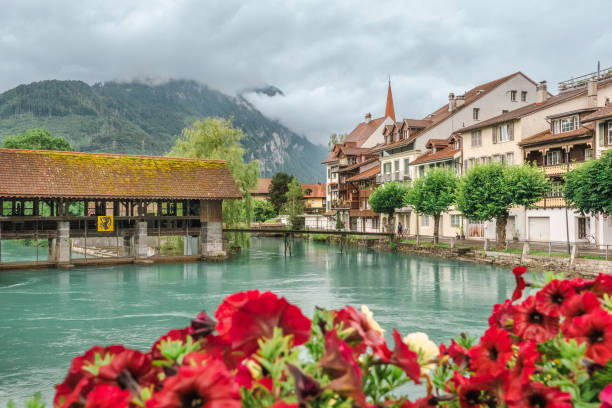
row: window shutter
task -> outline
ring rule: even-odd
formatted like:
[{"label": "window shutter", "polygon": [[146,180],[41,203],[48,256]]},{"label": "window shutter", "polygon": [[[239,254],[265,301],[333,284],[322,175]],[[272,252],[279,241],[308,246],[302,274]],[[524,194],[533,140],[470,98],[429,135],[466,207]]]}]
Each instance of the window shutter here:
[{"label": "window shutter", "polygon": [[508,126],[508,137],[510,141],[513,140],[514,140],[513,130],[514,126],[514,123],[512,122],[510,122]]},{"label": "window shutter", "polygon": [[497,143],[497,127],[492,127],[492,143],[495,144]]}]

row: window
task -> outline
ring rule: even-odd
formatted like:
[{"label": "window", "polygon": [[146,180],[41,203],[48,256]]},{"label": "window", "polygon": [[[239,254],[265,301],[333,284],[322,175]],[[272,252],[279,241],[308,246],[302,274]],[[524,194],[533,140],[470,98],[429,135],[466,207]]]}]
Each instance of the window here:
[{"label": "window", "polygon": [[331,168],[328,168],[328,178],[331,178]]},{"label": "window", "polygon": [[517,91],[515,90],[511,90],[510,93],[510,98],[512,102],[513,100],[513,102],[517,100],[516,97],[517,99]]},{"label": "window", "polygon": [[473,120],[479,120],[479,108],[473,108]]},{"label": "window", "polygon": [[461,223],[461,216],[459,215],[452,215],[451,213],[451,225],[454,227],[460,227]]},{"label": "window", "polygon": [[384,173],[386,174],[390,174],[391,172],[391,163],[389,162],[385,162],[383,166],[384,166]]},{"label": "window", "polygon": [[514,160],[513,153],[506,153],[506,164],[508,165],[512,165],[514,164],[513,161]]},{"label": "window", "polygon": [[608,145],[612,145],[612,121],[611,121],[607,123],[608,133]]},{"label": "window", "polygon": [[405,175],[409,175],[409,164],[410,160],[408,159],[404,159],[404,173]]},{"label": "window", "polygon": [[400,170],[400,162],[399,160],[395,160],[394,162],[395,174],[395,180],[399,180]]},{"label": "window", "polygon": [[593,159],[593,149],[591,148],[585,148],[585,160],[589,160]]},{"label": "window", "polygon": [[472,147],[481,146],[482,144],[481,130],[471,131],[471,145]]},{"label": "window", "polygon": [[527,91],[521,91],[521,100],[522,102],[526,102],[527,98]]},{"label": "window", "polygon": [[419,177],[424,177],[425,173],[425,167],[423,166],[419,166]]},{"label": "window", "polygon": [[500,126],[500,130],[499,139],[500,142],[505,142],[509,140],[509,138],[508,125],[507,124]]},{"label": "window", "polygon": [[553,121],[553,133],[557,133],[566,132],[574,130],[578,128],[578,117],[575,115],[566,118],[558,119]]},{"label": "window", "polygon": [[424,227],[428,227],[429,225],[429,217],[428,215],[425,215],[421,216],[421,225]]},{"label": "window", "polygon": [[553,151],[548,151],[546,155],[546,165],[556,165],[561,163],[561,151],[557,150]]},{"label": "window", "polygon": [[553,197],[561,197],[562,195],[563,184],[561,181],[557,180],[553,180],[551,183],[551,189],[550,196]]},{"label": "window", "polygon": [[578,239],[586,239],[589,234],[590,225],[589,220],[587,217],[577,217],[578,227]]}]

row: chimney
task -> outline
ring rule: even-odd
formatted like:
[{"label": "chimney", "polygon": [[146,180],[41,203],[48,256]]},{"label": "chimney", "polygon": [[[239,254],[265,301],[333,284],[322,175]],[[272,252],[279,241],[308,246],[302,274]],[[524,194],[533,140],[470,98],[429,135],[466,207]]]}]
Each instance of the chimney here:
[{"label": "chimney", "polygon": [[456,102],[454,93],[450,92],[452,93],[449,93],[449,99],[448,108],[449,112],[453,112],[456,108]]},{"label": "chimney", "polygon": [[541,104],[545,102],[549,97],[549,95],[547,89],[547,83],[546,81],[542,81],[537,85],[536,86],[536,104]]},{"label": "chimney", "polygon": [[588,107],[597,107],[597,92],[598,94],[597,80],[593,78],[588,81],[587,86],[587,101]]},{"label": "chimney", "polygon": [[465,96],[463,95],[459,95],[455,97],[456,104],[456,108],[458,108],[463,105],[465,104]]},{"label": "chimney", "polygon": [[368,124],[370,123],[371,119],[371,113],[366,113],[365,116],[365,123]]}]

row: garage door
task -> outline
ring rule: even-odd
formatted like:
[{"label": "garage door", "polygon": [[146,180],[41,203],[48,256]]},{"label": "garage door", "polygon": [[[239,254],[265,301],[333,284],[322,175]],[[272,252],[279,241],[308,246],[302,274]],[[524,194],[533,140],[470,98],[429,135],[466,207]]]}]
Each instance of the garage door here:
[{"label": "garage door", "polygon": [[550,221],[549,217],[529,217],[529,240],[536,241],[550,241]]}]

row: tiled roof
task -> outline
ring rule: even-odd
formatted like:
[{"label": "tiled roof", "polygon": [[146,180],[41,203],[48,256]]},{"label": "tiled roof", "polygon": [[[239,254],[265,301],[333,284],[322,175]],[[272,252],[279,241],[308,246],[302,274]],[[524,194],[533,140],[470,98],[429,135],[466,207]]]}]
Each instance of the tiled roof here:
[{"label": "tiled roof", "polygon": [[447,147],[447,148],[440,150],[435,153],[429,152],[422,155],[417,158],[410,163],[410,165],[422,164],[423,163],[438,161],[446,159],[451,159],[461,150],[457,149],[453,149],[452,147]]},{"label": "tiled roof", "polygon": [[430,139],[429,139],[426,145],[426,147],[438,146],[447,147],[449,142],[448,139],[438,139],[432,138]]},{"label": "tiled roof", "polygon": [[360,147],[346,146],[343,145],[339,147],[342,152],[346,155],[357,155],[364,154],[370,151],[372,149],[368,148],[362,148]]},{"label": "tiled roof", "polygon": [[358,168],[365,165],[373,162],[378,160],[378,157],[372,157],[367,159],[362,162],[358,163],[356,163],[347,167],[342,168],[341,171],[342,172],[350,171],[356,168]]},{"label": "tiled roof", "polygon": [[432,121],[423,119],[422,120],[416,119],[403,119],[403,121],[407,126],[411,127],[420,128],[424,128],[432,124]]},{"label": "tiled roof", "polygon": [[589,122],[601,119],[610,118],[612,118],[612,104],[608,105],[600,108],[596,111],[589,115],[588,115],[581,120],[582,123]]},{"label": "tiled roof", "polygon": [[[477,86],[468,91],[464,95],[464,104],[451,111],[448,108],[448,103],[439,108],[439,109],[428,115],[423,119],[431,122],[428,126],[413,135],[407,139],[386,145],[382,146],[383,149],[394,148],[406,145],[410,143],[419,136],[433,128],[446,119],[454,115],[473,102],[481,98],[514,76],[521,75],[523,76],[535,84],[535,82],[530,79],[519,71],[495,80]],[[381,150],[380,146],[377,150]]]},{"label": "tiled roof", "polygon": [[382,117],[380,118],[372,119],[369,123],[363,122],[359,123],[355,129],[348,135],[346,137],[343,142],[346,143],[355,142],[357,147],[360,147],[376,130],[383,123],[386,118]]},{"label": "tiled roof", "polygon": [[324,184],[302,184],[301,186],[303,191],[306,192],[306,190],[310,190],[310,194],[304,194],[305,199],[306,198],[325,198],[326,196],[326,185]]},{"label": "tiled roof", "polygon": [[338,160],[334,152],[330,152],[330,154],[322,161],[322,165],[323,164],[334,162]]},{"label": "tiled roof", "polygon": [[224,161],[110,154],[65,152],[36,150],[0,149],[0,197],[93,198],[117,199],[121,198],[144,199],[208,199],[243,198]]},{"label": "tiled roof", "polygon": [[258,178],[258,180],[257,184],[255,188],[249,191],[250,194],[268,194],[270,185],[272,180],[272,178]]},{"label": "tiled roof", "polygon": [[347,181],[354,181],[365,180],[374,177],[379,173],[380,173],[380,165],[373,167],[358,174],[347,179]]},{"label": "tiled roof", "polygon": [[524,139],[518,143],[521,146],[540,144],[560,141],[564,140],[583,136],[586,137],[591,137],[592,135],[593,125],[587,125],[571,131],[554,134],[551,133],[550,129],[536,134],[531,136]]},{"label": "tiled roof", "polygon": [[[582,95],[587,92],[586,88],[580,88],[563,92],[556,95],[552,96],[544,102],[539,104],[535,103],[510,111],[473,125],[468,126],[459,130],[461,132],[465,132],[517,119],[537,111],[550,107],[568,100]],[[605,80],[598,83],[598,87],[602,87],[610,84],[612,80]]]}]

